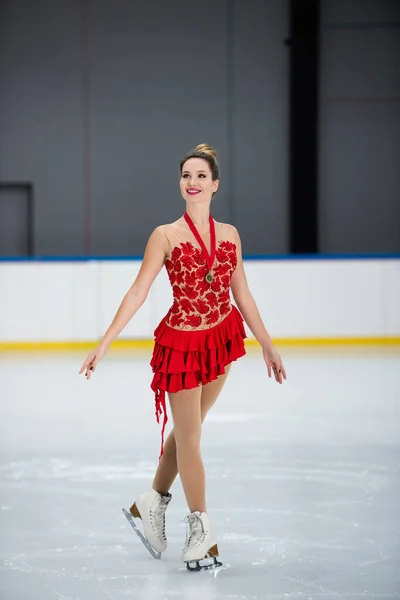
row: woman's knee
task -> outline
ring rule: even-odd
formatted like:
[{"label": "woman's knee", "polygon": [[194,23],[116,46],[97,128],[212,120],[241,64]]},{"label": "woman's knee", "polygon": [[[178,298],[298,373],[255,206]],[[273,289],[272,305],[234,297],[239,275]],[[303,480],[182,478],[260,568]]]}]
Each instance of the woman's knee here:
[{"label": "woman's knee", "polygon": [[200,431],[190,432],[183,432],[180,434],[175,431],[175,438],[176,448],[179,455],[180,452],[191,453],[195,453],[200,451]]},{"label": "woman's knee", "polygon": [[172,430],[167,439],[164,446],[164,455],[168,455],[174,456],[176,452],[176,442],[174,432],[174,430]]}]

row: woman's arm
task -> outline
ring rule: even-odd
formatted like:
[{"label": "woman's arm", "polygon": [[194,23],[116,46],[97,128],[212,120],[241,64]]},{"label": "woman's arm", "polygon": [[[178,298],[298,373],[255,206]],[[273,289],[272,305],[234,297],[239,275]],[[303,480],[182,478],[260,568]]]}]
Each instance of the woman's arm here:
[{"label": "woman's arm", "polygon": [[254,299],[249,288],[243,265],[241,240],[238,231],[233,226],[234,238],[234,243],[236,244],[237,260],[237,265],[231,279],[231,287],[234,300],[246,323],[256,339],[260,344],[263,350],[264,359],[268,369],[268,373],[271,378],[271,369],[274,371],[275,379],[282,384],[282,376],[286,380],[286,373],[281,359],[273,344],[270,336],[265,327]]},{"label": "woman's arm", "polygon": [[165,259],[168,253],[168,241],[163,231],[161,226],[155,229],[151,235],[146,246],[145,252],[142,264],[138,274],[134,282],[124,297],[109,327],[94,352],[89,355],[80,370],[80,374],[86,370],[85,376],[90,380],[90,374],[94,372],[99,361],[107,351],[111,344],[118,336],[142,305],[146,299],[151,286],[164,264]]},{"label": "woman's arm", "polygon": [[112,322],[103,337],[101,344],[107,347],[116,339],[145,301],[152,284],[164,265],[165,258],[168,252],[168,244],[167,239],[161,227],[157,227],[152,233],[147,243],[142,264],[138,274],[134,282],[124,297],[118,309]]},{"label": "woman's arm", "polygon": [[235,240],[237,256],[237,265],[231,280],[231,286],[233,297],[251,332],[263,348],[272,346],[272,341],[264,325],[254,299],[249,288],[243,265],[241,241],[237,230],[233,227]]}]

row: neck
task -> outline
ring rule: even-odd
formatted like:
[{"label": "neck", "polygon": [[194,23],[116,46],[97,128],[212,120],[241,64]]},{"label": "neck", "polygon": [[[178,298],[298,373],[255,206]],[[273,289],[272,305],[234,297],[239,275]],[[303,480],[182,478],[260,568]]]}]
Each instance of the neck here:
[{"label": "neck", "polygon": [[192,220],[196,227],[206,227],[209,225],[210,209],[210,203],[205,204],[201,204],[195,205],[187,203],[186,206],[186,211],[190,218]]}]

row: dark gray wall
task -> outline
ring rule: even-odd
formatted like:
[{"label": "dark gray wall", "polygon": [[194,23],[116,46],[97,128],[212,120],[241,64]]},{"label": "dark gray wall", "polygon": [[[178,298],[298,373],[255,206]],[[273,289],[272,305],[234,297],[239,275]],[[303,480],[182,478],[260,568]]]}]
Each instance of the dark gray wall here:
[{"label": "dark gray wall", "polygon": [[80,4],[77,0],[63,1],[35,1],[10,0],[0,2],[0,181],[33,181],[35,197],[34,224],[34,244],[36,252],[40,254],[79,253],[83,251],[84,226],[83,213],[82,85],[82,32]]},{"label": "dark gray wall", "polygon": [[185,208],[178,187],[180,158],[199,142],[208,142],[219,151],[222,178],[212,211],[217,219],[234,223],[242,232],[244,253],[288,252],[287,144],[288,132],[288,55],[283,40],[288,34],[287,0],[204,0],[200,3],[121,0],[34,0],[3,0],[0,5],[0,181],[32,181],[34,185],[34,250],[37,255],[122,254],[142,254],[147,237],[156,225],[179,218]]},{"label": "dark gray wall", "polygon": [[320,251],[325,252],[400,252],[400,0],[322,0],[321,38],[320,129],[320,181],[319,190],[320,224]]}]

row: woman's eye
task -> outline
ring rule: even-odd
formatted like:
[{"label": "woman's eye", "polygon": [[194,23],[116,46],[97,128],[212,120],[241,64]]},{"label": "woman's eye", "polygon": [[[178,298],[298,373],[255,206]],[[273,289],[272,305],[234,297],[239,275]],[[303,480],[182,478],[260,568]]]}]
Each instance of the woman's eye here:
[{"label": "woman's eye", "polygon": [[[207,177],[208,176],[203,174],[205,173],[200,173],[199,176],[200,177],[203,179],[206,179]],[[186,172],[183,176],[182,174],[182,179],[187,179],[189,176],[188,172],[187,174]]]},{"label": "woman's eye", "polygon": [[[183,174],[182,177],[184,179],[188,178],[189,176],[189,174]],[[204,178],[206,178],[206,175],[204,174],[199,174],[199,177]]]}]

